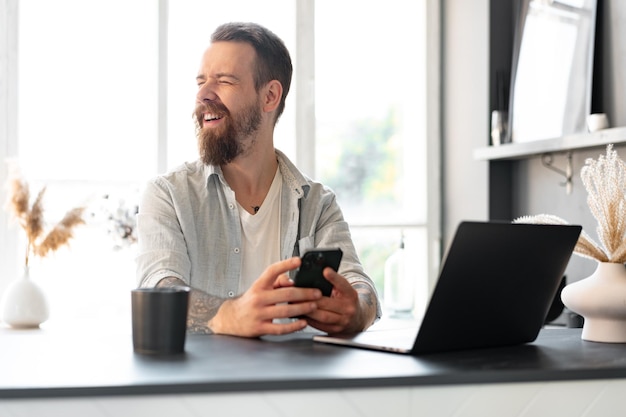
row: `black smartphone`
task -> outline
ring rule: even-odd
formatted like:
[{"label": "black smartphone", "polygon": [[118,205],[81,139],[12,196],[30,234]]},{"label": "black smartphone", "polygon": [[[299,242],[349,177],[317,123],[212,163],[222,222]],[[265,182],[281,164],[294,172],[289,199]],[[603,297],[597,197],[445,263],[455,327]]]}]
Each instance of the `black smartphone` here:
[{"label": "black smartphone", "polygon": [[330,296],[333,287],[331,283],[324,278],[322,273],[325,267],[329,267],[336,271],[338,270],[343,254],[340,248],[335,248],[331,249],[317,249],[307,251],[302,257],[302,262],[300,267],[296,274],[294,282],[296,287],[304,287],[317,288],[321,290],[324,296]]}]

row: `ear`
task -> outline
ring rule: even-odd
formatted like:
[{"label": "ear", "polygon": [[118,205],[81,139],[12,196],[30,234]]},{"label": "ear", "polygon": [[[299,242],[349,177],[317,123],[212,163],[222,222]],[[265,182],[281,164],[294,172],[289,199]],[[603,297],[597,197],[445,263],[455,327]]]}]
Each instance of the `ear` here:
[{"label": "ear", "polygon": [[276,80],[270,80],[263,89],[263,112],[271,112],[277,109],[279,105],[282,96],[283,88],[280,82]]}]

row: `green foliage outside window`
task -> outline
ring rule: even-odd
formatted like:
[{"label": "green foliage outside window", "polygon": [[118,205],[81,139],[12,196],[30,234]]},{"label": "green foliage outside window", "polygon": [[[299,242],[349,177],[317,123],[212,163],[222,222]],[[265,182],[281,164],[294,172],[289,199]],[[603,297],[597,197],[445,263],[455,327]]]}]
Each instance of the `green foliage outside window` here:
[{"label": "green foliage outside window", "polygon": [[390,110],[384,119],[365,119],[352,124],[347,128],[342,137],[328,142],[342,145],[338,159],[334,165],[321,172],[322,181],[336,192],[341,200],[351,206],[363,204],[372,204],[377,205],[393,203],[397,202],[396,187],[402,169],[399,156],[401,150],[396,138],[397,122],[394,111]]},{"label": "green foliage outside window", "polygon": [[[321,172],[321,181],[334,190],[346,214],[356,211],[367,211],[371,213],[368,224],[387,223],[381,216],[393,216],[393,208],[400,205],[399,197],[396,191],[401,183],[402,171],[401,145],[397,135],[398,118],[395,111],[391,110],[382,118],[370,118],[351,123],[340,133],[334,133],[342,137],[323,139],[325,143],[342,147],[328,152],[323,157],[328,159],[328,155],[336,155],[333,161],[323,160],[327,165]],[[384,264],[387,257],[396,249],[401,232],[396,233],[388,228],[361,229],[359,233],[353,226],[353,238],[365,269],[374,282],[378,290],[382,294],[384,274]],[[337,128],[332,132],[340,132]]]}]

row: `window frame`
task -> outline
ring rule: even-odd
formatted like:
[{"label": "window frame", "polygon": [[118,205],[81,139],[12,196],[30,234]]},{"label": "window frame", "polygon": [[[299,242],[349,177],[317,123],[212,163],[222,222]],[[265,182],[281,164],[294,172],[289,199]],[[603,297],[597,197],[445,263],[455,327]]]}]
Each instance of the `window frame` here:
[{"label": "window frame", "polygon": [[[0,130],[0,158],[3,162],[3,168],[0,172],[0,198],[3,207],[8,195],[4,186],[7,180],[7,172],[4,161],[17,154],[17,44],[18,0],[0,0],[0,28],[4,28],[0,33]],[[10,227],[10,215],[3,209],[0,218],[0,247],[4,249],[0,250],[0,288],[4,287],[18,272],[19,259],[17,252],[18,232],[15,227]]]}]

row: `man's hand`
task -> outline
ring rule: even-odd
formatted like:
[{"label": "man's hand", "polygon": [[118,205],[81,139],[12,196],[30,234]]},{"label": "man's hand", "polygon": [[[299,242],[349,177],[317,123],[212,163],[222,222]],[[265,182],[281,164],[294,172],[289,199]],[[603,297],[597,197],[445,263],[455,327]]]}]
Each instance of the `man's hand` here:
[{"label": "man's hand", "polygon": [[310,313],[306,318],[309,325],[330,334],[339,333],[355,333],[364,330],[372,324],[376,317],[376,298],[368,284],[362,283],[356,283],[352,285],[341,275],[328,266],[323,272],[324,276],[334,287],[330,297],[323,297],[317,301],[317,309]]},{"label": "man's hand", "polygon": [[274,323],[273,319],[307,316],[311,316],[318,307],[318,303],[322,297],[321,291],[317,289],[305,288],[296,288],[286,273],[300,266],[300,258],[295,257],[274,264],[268,267],[249,289],[238,298],[225,300],[215,315],[208,324],[213,332],[219,334],[227,334],[246,337],[256,337],[268,334],[286,334],[300,330],[307,326],[307,321],[303,319],[294,320],[284,323]]}]

